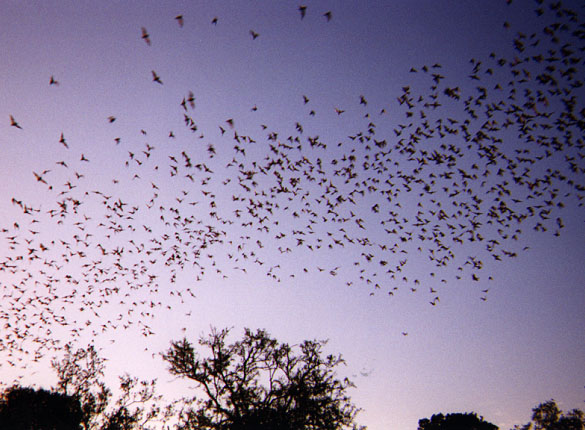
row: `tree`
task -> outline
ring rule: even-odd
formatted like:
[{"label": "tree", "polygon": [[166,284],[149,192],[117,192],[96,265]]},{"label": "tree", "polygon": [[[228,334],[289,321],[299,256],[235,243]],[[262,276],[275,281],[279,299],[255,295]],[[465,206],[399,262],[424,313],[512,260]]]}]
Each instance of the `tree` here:
[{"label": "tree", "polygon": [[156,380],[148,381],[140,381],[136,378],[126,375],[119,377],[119,395],[114,402],[112,392],[103,381],[105,361],[92,346],[75,350],[75,352],[67,345],[65,357],[60,361],[55,359],[52,363],[53,369],[57,372],[58,382],[55,389],[57,393],[77,399],[81,407],[81,425],[84,430],[120,430],[147,429],[146,424],[159,418],[168,418],[172,413],[172,407],[164,407],[160,404],[162,396],[156,394]]},{"label": "tree", "polygon": [[0,401],[0,429],[21,430],[39,429],[56,430],[81,430],[82,413],[81,406],[77,398],[60,393],[53,392],[43,389],[36,390],[29,387],[12,386],[3,392]]},{"label": "tree", "polygon": [[209,350],[209,357],[200,357],[186,339],[174,342],[163,356],[171,373],[197,382],[202,389],[205,399],[185,399],[185,407],[181,413],[180,429],[264,430],[271,429],[287,430],[306,429],[334,429],[355,428],[354,419],[358,410],[350,401],[347,390],[354,385],[346,378],[339,381],[334,372],[335,368],[345,361],[339,356],[321,356],[325,341],[304,341],[299,347],[300,353],[296,354],[288,344],[280,344],[264,330],[253,331],[245,329],[243,339],[232,344],[225,344],[229,329],[212,329],[209,337],[202,337],[198,343]]},{"label": "tree", "polygon": [[419,425],[418,430],[498,430],[497,426],[484,420],[483,417],[479,417],[474,413],[455,413],[444,415],[440,413],[432,415],[431,419],[425,418],[419,420]]},{"label": "tree", "polygon": [[80,402],[82,411],[82,424],[84,429],[99,428],[100,418],[104,416],[105,411],[111,396],[111,392],[101,380],[105,368],[104,359],[100,358],[96,350],[91,345],[86,349],[80,349],[73,351],[67,344],[65,357],[61,361],[53,360],[51,365],[57,374],[58,381],[55,390],[60,393],[74,397]]},{"label": "tree", "polygon": [[554,399],[551,399],[533,408],[532,421],[522,426],[515,425],[514,430],[585,430],[585,415],[580,409],[574,409],[565,414],[559,409]]}]

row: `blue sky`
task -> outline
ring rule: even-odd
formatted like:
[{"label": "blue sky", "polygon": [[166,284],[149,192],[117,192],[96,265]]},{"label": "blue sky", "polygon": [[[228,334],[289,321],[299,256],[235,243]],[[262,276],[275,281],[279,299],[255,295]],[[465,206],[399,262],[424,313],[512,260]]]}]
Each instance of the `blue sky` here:
[{"label": "blue sky", "polygon": [[[452,204],[494,199],[479,179],[440,179],[446,165],[426,165],[423,179],[437,178],[430,195],[413,185],[409,192],[403,175],[418,166],[394,145],[424,123],[419,110],[425,110],[428,121],[466,120],[463,99],[478,96],[476,86],[488,87],[488,101],[500,101],[501,93],[491,89],[498,81],[509,90],[510,68],[496,66],[497,59],[523,57],[512,45],[519,32],[543,40],[527,50],[533,55],[550,49],[542,28],[556,20],[546,1],[543,17],[535,15],[532,1],[420,2],[307,2],[307,14],[301,21],[297,2],[3,2],[0,23],[0,71],[4,81],[0,93],[0,146],[2,153],[0,212],[2,262],[20,269],[12,274],[5,265],[0,275],[2,317],[6,323],[2,343],[7,361],[0,368],[3,383],[21,375],[26,383],[52,384],[48,350],[40,363],[30,363],[30,354],[50,328],[52,339],[97,344],[108,359],[110,380],[124,372],[157,378],[170,397],[183,389],[167,373],[157,354],[182,335],[196,338],[213,327],[233,326],[236,337],[244,327],[265,328],[278,339],[295,345],[308,338],[329,339],[328,350],[342,353],[357,387],[351,397],[363,410],[357,420],[371,429],[415,429],[419,419],[440,412],[474,411],[504,429],[528,420],[532,406],[554,397],[564,410],[583,405],[583,308],[585,297],[583,194],[557,178],[530,198],[526,187],[510,185],[506,202],[516,210],[554,200],[548,221],[536,214],[521,223],[489,226],[487,212],[456,221],[480,220],[484,240],[454,242],[445,223],[440,224],[453,255],[447,266],[437,268],[429,257],[432,244],[419,238],[414,216],[429,217],[440,208],[455,214]],[[583,170],[569,171],[567,158],[583,159],[583,140],[572,125],[571,145],[530,166],[533,179],[554,168],[582,185]],[[286,181],[308,171],[325,183],[302,178],[296,194],[269,195],[278,178],[257,168],[280,158],[287,167],[281,173]],[[332,172],[348,163],[348,156],[389,169],[375,175],[357,167],[362,184],[346,183]],[[516,128],[497,132],[503,154],[531,148],[528,158],[542,154],[542,148],[524,142]],[[463,101],[454,101],[441,92],[439,110],[424,109],[434,73],[440,74],[441,89],[460,87]],[[443,141],[465,149],[462,133],[440,141],[436,135],[418,142],[416,149],[431,154]],[[545,66],[532,62],[528,82],[516,83],[518,91],[543,89],[534,78]],[[465,171],[486,161],[468,148],[456,165]],[[364,148],[358,133],[387,144],[388,155]],[[327,194],[357,198],[355,206],[345,201],[328,213]],[[536,107],[557,115],[563,108],[558,96]],[[387,175],[397,193],[390,203],[379,191]],[[192,251],[213,230],[225,241]],[[60,222],[49,213],[68,197],[68,213]],[[57,314],[71,323],[67,326],[41,324],[42,317]],[[415,106],[413,117],[398,100],[407,88]],[[384,230],[397,227],[414,235],[406,243]],[[499,239],[497,262],[484,245],[490,239]],[[265,221],[246,214],[253,202],[264,202],[256,211]],[[578,113],[583,107],[583,91],[573,88]],[[379,223],[384,214],[396,214],[401,223]],[[12,198],[40,211],[31,217]],[[193,165],[204,163],[212,172],[186,166],[185,152]],[[481,270],[470,269],[468,257],[484,262]],[[497,179],[496,170],[486,181],[514,181],[511,175]],[[469,196],[448,196],[457,189],[471,189]],[[468,126],[476,131],[486,119],[482,116]],[[33,252],[41,257],[30,261],[30,247],[50,249]],[[578,2],[565,2],[583,19]],[[193,92],[195,107],[180,105]],[[548,227],[547,233],[532,230],[539,221]],[[480,83],[470,78],[478,61]],[[99,243],[109,251],[99,264]],[[179,208],[182,217],[175,226],[173,208]],[[25,313],[32,327],[23,335]],[[327,147],[310,147],[309,137]],[[140,38],[144,26],[152,44]],[[162,264],[178,248],[178,258]],[[155,238],[168,253],[160,256]],[[556,238],[557,217],[564,226]],[[404,269],[387,272],[405,260]],[[145,323],[154,334],[144,338]],[[575,37],[562,36],[578,48]],[[22,130],[10,125],[11,114]],[[47,306],[40,297],[54,297]],[[16,344],[31,352],[19,354]],[[83,203],[73,212],[74,199]],[[153,82],[153,70],[163,83]],[[507,259],[502,250],[518,255]],[[184,16],[183,28],[174,18]],[[114,249],[124,253],[117,261]],[[59,142],[62,133],[68,147]]]}]

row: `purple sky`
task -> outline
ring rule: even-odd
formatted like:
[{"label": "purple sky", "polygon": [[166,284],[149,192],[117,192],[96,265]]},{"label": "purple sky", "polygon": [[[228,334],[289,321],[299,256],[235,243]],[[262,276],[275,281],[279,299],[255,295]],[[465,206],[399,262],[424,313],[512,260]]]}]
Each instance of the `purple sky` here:
[{"label": "purple sky", "polygon": [[[526,187],[509,185],[510,197],[545,205],[548,199],[565,204],[551,209],[550,221],[533,216],[520,225],[489,225],[486,212],[480,216],[483,241],[448,242],[455,255],[447,266],[437,268],[428,257],[429,242],[415,239],[405,242],[384,232],[398,225],[379,223],[384,211],[398,211],[406,230],[420,232],[413,223],[417,211],[435,211],[438,200],[448,213],[451,201],[492,200],[480,179],[471,180],[469,198],[448,196],[464,179],[439,179],[445,164],[424,167],[438,178],[432,195],[402,189],[390,205],[365,183],[363,196],[331,173],[352,155],[373,165],[377,162],[356,136],[374,127],[370,146],[385,139],[390,150],[401,139],[395,132],[403,123],[409,135],[425,120],[419,116],[435,72],[441,75],[441,89],[459,87],[464,100],[484,84],[495,103],[493,84],[500,81],[509,91],[510,69],[496,67],[497,58],[523,57],[512,45],[519,32],[543,41],[526,50],[532,54],[550,49],[542,28],[557,20],[545,1],[543,17],[534,13],[534,1],[420,1],[307,2],[307,16],[301,21],[297,2],[252,1],[3,2],[0,8],[0,151],[2,163],[0,171],[0,255],[0,323],[11,323],[0,331],[0,381],[51,385],[48,350],[38,364],[14,345],[33,352],[35,336],[47,336],[47,327],[38,316],[50,309],[70,321],[69,327],[50,326],[54,338],[83,345],[93,341],[108,359],[110,381],[125,372],[157,379],[169,397],[185,389],[168,375],[158,354],[184,334],[194,339],[214,327],[234,327],[234,340],[244,327],[265,328],[279,340],[296,345],[305,339],[329,339],[328,352],[342,353],[348,364],[342,370],[356,382],[351,398],[363,409],[357,421],[371,429],[415,429],[419,419],[440,412],[476,412],[504,430],[527,421],[535,405],[554,397],[564,410],[582,406],[584,391],[585,228],[582,196],[563,181],[556,181],[539,196],[527,198]],[[239,186],[237,177],[285,154],[301,171],[312,165],[312,174],[326,182],[303,180],[297,196],[266,198],[276,207],[256,209],[265,221],[234,212],[248,205],[232,199],[232,195],[261,202],[276,175],[257,173],[245,183],[259,194]],[[173,207],[181,207],[182,223],[193,212],[189,227],[199,241],[210,225],[225,233],[224,244],[212,244],[182,267],[180,255],[168,266],[157,253],[152,238],[165,238],[160,248],[192,249],[174,222]],[[582,185],[583,170],[569,171],[567,157],[584,157],[582,134],[571,137],[573,144],[530,166],[535,177],[555,168]],[[402,174],[418,166],[396,147],[383,161],[394,184],[404,184]],[[440,92],[441,109],[429,114],[428,121],[468,118],[462,101],[456,102]],[[323,192],[330,182],[342,196],[360,198],[354,207],[345,202],[328,213]],[[516,128],[498,133],[504,154],[527,148]],[[124,247],[121,263],[127,269],[144,259],[146,270],[138,274],[111,267],[103,275],[94,274],[116,260],[113,250]],[[439,141],[436,135],[417,144],[429,155],[444,141],[465,148],[461,134]],[[67,197],[84,202],[74,214],[71,200],[62,224],[48,213]],[[397,99],[408,85],[416,107],[411,118]],[[465,171],[485,161],[469,151],[456,164]],[[537,92],[536,71],[544,67],[533,62],[534,72],[516,87]],[[194,165],[204,162],[214,173],[192,167],[193,182],[186,175],[184,151]],[[560,113],[560,97],[551,96],[537,108]],[[54,285],[55,300],[47,307],[37,298],[47,295],[44,282]],[[487,239],[499,237],[499,262],[486,249]],[[111,251],[98,266],[83,266],[99,258],[98,242]],[[97,308],[97,297],[107,288],[121,288]],[[277,156],[269,145],[296,146],[295,135],[304,143],[302,151],[281,146]],[[32,326],[22,340],[13,327],[24,328],[24,314]],[[578,113],[584,106],[582,89],[573,89]],[[469,77],[474,74],[471,58],[481,62],[479,83]],[[371,253],[389,266],[367,264],[363,255]],[[464,264],[472,256],[484,261],[481,271]],[[386,271],[405,259],[409,262],[392,277]],[[40,211],[28,216],[12,198]],[[584,21],[577,1],[564,3]],[[195,108],[179,105],[193,91]],[[533,226],[541,220],[549,230],[535,233]],[[311,147],[308,138],[316,138],[328,148]],[[190,116],[198,129],[186,128],[184,114]],[[145,339],[141,319],[155,332]],[[556,218],[563,219],[559,237],[554,236]],[[150,46],[140,37],[142,26],[149,32]],[[150,275],[156,275],[158,284],[143,286]],[[62,262],[64,252],[84,251]],[[387,248],[397,245],[402,252],[393,257]],[[289,168],[284,174],[286,181],[298,173]],[[235,142],[234,133],[254,139]],[[322,159],[325,173],[320,176],[317,159]],[[185,20],[182,28],[174,18],[181,13]],[[84,328],[78,338],[67,330]],[[245,157],[233,149],[236,144],[247,152]],[[315,219],[309,234],[304,221]],[[546,130],[533,133],[549,136],[555,131]],[[69,148],[58,142],[62,132]],[[12,274],[6,264],[23,270]],[[275,239],[280,228],[288,236]],[[539,146],[527,158],[541,154]],[[22,128],[11,126],[10,115]],[[343,232],[356,240],[346,243]],[[154,71],[163,85],[152,81]],[[583,59],[573,66],[582,71]],[[507,259],[503,251],[518,253]],[[332,11],[329,23],[322,14]],[[254,227],[240,226],[250,219]],[[52,75],[59,85],[48,84]],[[487,120],[481,117],[470,128]]]}]

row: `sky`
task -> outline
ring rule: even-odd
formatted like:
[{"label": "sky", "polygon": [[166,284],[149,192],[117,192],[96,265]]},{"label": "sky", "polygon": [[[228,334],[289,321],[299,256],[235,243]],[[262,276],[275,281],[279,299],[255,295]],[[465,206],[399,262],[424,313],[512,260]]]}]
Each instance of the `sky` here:
[{"label": "sky", "polygon": [[[22,2],[0,1],[0,156],[0,319],[0,382],[46,385],[55,383],[49,362],[62,344],[96,345],[107,360],[110,381],[124,373],[154,378],[169,398],[189,390],[168,374],[159,354],[183,336],[195,340],[213,327],[231,327],[234,341],[246,328],[263,328],[280,341],[296,345],[306,339],[328,339],[327,352],[343,354],[347,365],[338,371],[356,382],[350,396],[362,410],[356,420],[370,429],[415,430],[419,419],[441,412],[475,412],[504,430],[529,421],[532,407],[553,397],[563,410],[583,408],[585,275],[583,89],[577,84],[583,65],[583,37],[553,26],[558,21],[574,30],[584,19],[580,1],[562,3],[575,13],[574,22],[544,1],[380,1],[358,2],[190,1]],[[308,6],[302,20],[299,5]]]}]

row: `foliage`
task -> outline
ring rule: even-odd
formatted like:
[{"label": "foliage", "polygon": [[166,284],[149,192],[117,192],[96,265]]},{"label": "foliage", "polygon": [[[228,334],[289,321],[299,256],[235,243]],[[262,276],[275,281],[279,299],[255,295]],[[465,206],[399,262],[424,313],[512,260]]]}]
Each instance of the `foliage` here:
[{"label": "foliage", "polygon": [[354,385],[347,379],[337,380],[334,369],[345,362],[340,356],[321,356],[325,341],[305,341],[299,346],[300,352],[296,355],[290,345],[280,343],[263,330],[259,330],[255,333],[246,328],[242,340],[228,345],[226,341],[229,331],[213,329],[209,337],[200,339],[199,344],[209,350],[210,355],[205,358],[198,355],[191,344],[185,339],[171,343],[171,347],[163,356],[168,363],[171,373],[197,382],[204,394],[205,400],[185,399],[185,406],[181,413],[180,429],[282,429],[339,429],[355,427],[354,418],[358,410],[350,401],[347,390]]},{"label": "foliage", "polygon": [[44,389],[35,389],[28,387],[13,386],[3,392],[0,399],[0,429],[20,430],[39,429],[68,430],[79,430],[82,417],[81,406],[77,398],[65,394],[52,392]]},{"label": "foliage", "polygon": [[534,408],[531,422],[521,426],[515,426],[514,430],[585,430],[585,415],[580,409],[574,409],[565,414],[559,409],[555,401],[552,399],[540,404]]},{"label": "foliage", "polygon": [[119,378],[119,394],[117,400],[113,400],[112,392],[103,381],[105,359],[101,358],[93,347],[72,351],[69,346],[63,361],[54,360],[52,364],[58,376],[58,381],[55,391],[73,397],[80,401],[82,413],[82,425],[84,430],[119,430],[146,429],[145,425],[159,418],[167,418],[172,412],[170,407],[163,408],[159,405],[163,397],[156,394],[156,380],[148,381],[141,381],[128,375],[124,375]]},{"label": "foliage", "polygon": [[448,415],[438,414],[432,415],[431,419],[426,418],[419,420],[419,425],[418,430],[498,430],[498,427],[488,422],[483,420],[483,417],[479,417],[474,413],[453,413]]},{"label": "foliage", "polygon": [[80,349],[73,351],[67,344],[65,356],[62,361],[52,360],[52,366],[57,374],[58,381],[55,391],[77,398],[81,404],[82,412],[82,424],[84,429],[100,428],[100,422],[111,398],[111,392],[101,379],[104,373],[105,359],[100,358],[96,350],[91,345],[86,349]]}]

